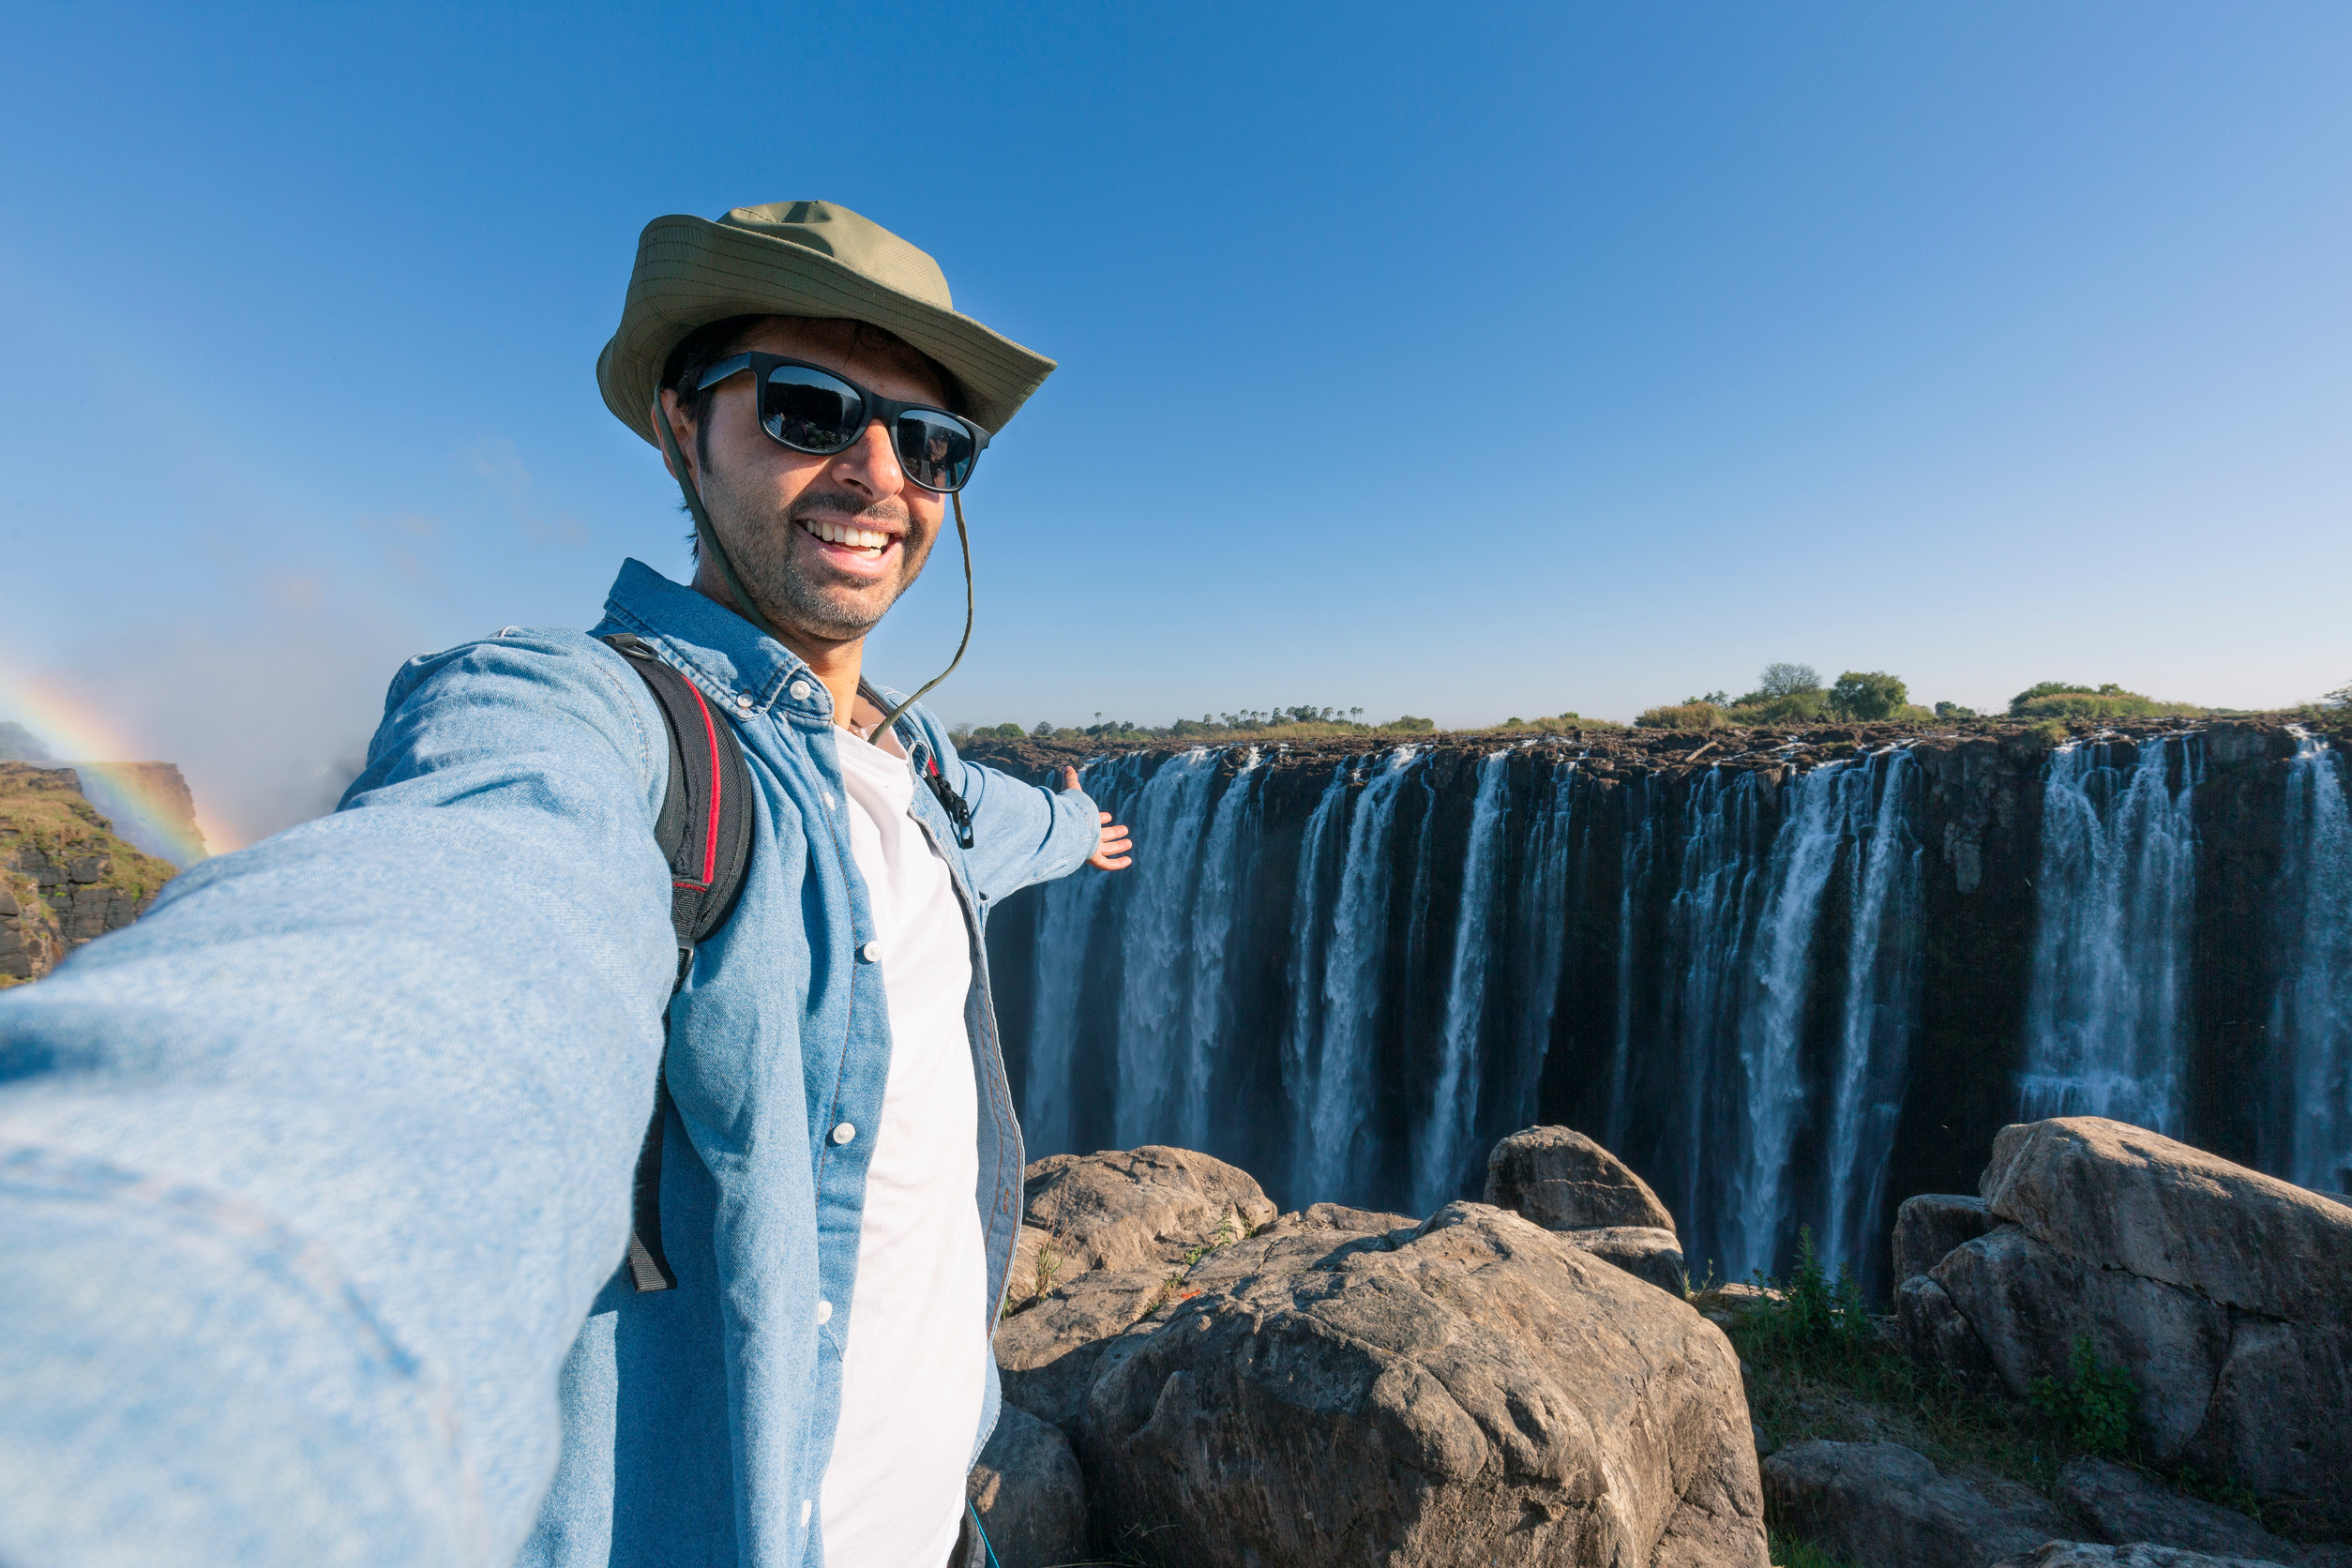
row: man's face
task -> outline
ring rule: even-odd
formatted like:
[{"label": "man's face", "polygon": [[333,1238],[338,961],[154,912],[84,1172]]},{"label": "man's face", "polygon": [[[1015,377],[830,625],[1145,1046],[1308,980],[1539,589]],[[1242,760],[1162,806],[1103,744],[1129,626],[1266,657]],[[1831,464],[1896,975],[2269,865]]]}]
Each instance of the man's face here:
[{"label": "man's face", "polygon": [[[678,414],[674,393],[662,396],[683,455],[700,470],[695,475],[705,510],[744,584],[777,629],[823,643],[861,638],[917,577],[939,531],[945,498],[906,478],[884,426],[870,423],[850,448],[830,456],[803,455],[771,439],[758,423],[753,378],[744,372],[718,386],[708,415],[707,462],[699,458],[695,433]],[[883,397],[945,406],[944,390],[923,357],[904,346],[860,347],[852,323],[771,318],[731,352],[766,352],[826,368]]]}]

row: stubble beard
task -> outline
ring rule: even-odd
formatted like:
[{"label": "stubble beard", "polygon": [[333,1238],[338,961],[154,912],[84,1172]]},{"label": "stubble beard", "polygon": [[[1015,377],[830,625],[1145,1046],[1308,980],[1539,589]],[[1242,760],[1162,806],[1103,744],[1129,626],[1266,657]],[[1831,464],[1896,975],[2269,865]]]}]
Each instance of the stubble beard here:
[{"label": "stubble beard", "polygon": [[[860,639],[877,624],[919,574],[931,540],[904,503],[895,497],[870,506],[839,490],[806,490],[782,513],[736,490],[728,473],[706,469],[704,501],[716,529],[722,517],[731,521],[723,540],[731,565],[762,614],[777,626],[833,642]],[[894,576],[862,588],[814,580],[796,565],[793,552],[803,550],[799,519],[822,516],[850,525],[865,522],[899,535]]]}]

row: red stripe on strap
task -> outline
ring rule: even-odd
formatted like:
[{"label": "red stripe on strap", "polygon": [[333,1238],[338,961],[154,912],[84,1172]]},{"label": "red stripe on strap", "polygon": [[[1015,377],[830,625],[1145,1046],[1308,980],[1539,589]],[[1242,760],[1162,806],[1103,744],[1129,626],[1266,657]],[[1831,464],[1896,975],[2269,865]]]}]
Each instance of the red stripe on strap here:
[{"label": "red stripe on strap", "polygon": [[716,857],[723,789],[719,746],[715,720],[699,688],[690,681],[686,686],[693,696],[704,724],[709,750],[710,780],[710,796],[701,882],[705,888],[715,880]]}]

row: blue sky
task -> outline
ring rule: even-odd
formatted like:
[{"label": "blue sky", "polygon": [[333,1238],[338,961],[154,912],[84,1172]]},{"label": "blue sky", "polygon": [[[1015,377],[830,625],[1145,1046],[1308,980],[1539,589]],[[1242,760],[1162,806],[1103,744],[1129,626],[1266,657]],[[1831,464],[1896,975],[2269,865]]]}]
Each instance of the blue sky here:
[{"label": "blue sky", "polygon": [[[1791,660],[1902,673],[1917,698],[1994,705],[2034,679],[2079,677],[2215,704],[2288,703],[2352,680],[2352,10],[2337,5],[956,8],[952,7],[24,7],[15,18],[0,128],[0,718],[25,689],[89,712],[129,750],[183,761],[230,837],[314,810],[338,759],[359,751],[398,659],[512,623],[587,625],[625,554],[682,575],[684,524],[656,458],[601,408],[591,367],[617,314],[637,230],[655,215],[816,195],[854,206],[938,255],[963,308],[1063,366],[989,453],[971,493],[982,611],[972,656],[934,704],[949,719],[1086,722],[1312,701],[1465,725],[1571,709],[1618,717]],[[874,639],[870,668],[911,684],[953,649],[960,590],[944,557]]]}]

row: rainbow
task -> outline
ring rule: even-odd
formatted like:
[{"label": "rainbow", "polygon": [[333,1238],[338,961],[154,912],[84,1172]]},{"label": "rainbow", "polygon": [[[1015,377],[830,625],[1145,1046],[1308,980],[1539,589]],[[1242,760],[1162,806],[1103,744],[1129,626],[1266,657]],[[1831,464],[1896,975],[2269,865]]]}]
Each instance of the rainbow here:
[{"label": "rainbow", "polygon": [[118,835],[184,868],[207,856],[207,845],[233,844],[234,837],[197,807],[194,832],[188,831],[188,807],[150,773],[102,765],[132,761],[137,752],[112,720],[92,703],[71,698],[41,681],[0,669],[0,719],[14,719],[29,730],[64,763],[84,769],[83,791],[113,821]]}]

